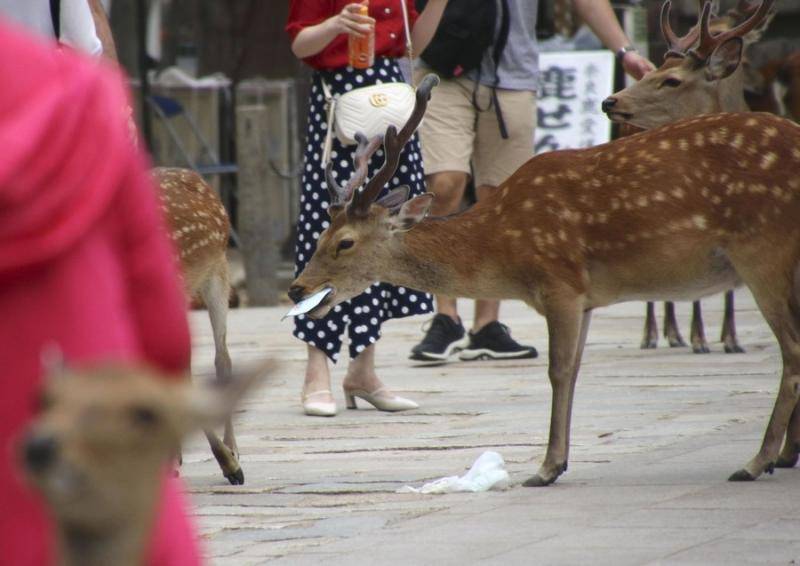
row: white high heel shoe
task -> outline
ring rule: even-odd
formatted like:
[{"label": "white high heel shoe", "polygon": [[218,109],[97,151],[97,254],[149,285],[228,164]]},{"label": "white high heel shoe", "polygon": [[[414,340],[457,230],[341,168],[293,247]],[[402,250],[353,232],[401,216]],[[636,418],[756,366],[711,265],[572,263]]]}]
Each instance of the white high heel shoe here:
[{"label": "white high heel shoe", "polygon": [[355,389],[349,390],[345,388],[344,391],[347,407],[349,409],[357,409],[355,398],[357,397],[369,403],[379,410],[389,412],[395,412],[419,408],[419,405],[413,401],[393,394],[385,388],[382,387],[375,390],[370,393],[362,389]]},{"label": "white high heel shoe", "polygon": [[307,394],[303,393],[301,397],[302,406],[305,414],[311,416],[316,416],[331,417],[336,415],[337,409],[335,401],[326,401],[322,400],[318,401],[314,401],[313,398],[325,395],[332,395],[330,390],[322,390]]}]

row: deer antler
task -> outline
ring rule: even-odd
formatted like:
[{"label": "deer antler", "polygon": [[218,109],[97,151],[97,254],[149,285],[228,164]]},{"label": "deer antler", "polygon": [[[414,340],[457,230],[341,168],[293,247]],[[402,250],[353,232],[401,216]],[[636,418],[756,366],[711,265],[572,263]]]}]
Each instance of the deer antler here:
[{"label": "deer antler", "polygon": [[[667,0],[662,7],[660,21],[662,34],[667,42],[669,47],[665,57],[676,56],[683,57],[688,49],[696,42],[699,36],[699,29],[697,25],[693,26],[685,36],[679,37],[673,32],[670,22],[671,4],[671,0]],[[699,0],[701,12],[705,7],[705,0]]]},{"label": "deer antler", "polygon": [[386,156],[384,164],[375,174],[363,190],[355,192],[348,208],[348,213],[359,215],[364,215],[380,193],[384,186],[394,174],[398,166],[400,155],[404,146],[416,130],[425,113],[432,89],[440,82],[436,75],[430,74],[425,77],[417,88],[415,106],[409,119],[398,134],[395,127],[391,126],[387,129],[383,142]]},{"label": "deer antler", "polygon": [[331,160],[326,164],[325,171],[330,197],[331,204],[345,204],[351,197],[353,191],[361,185],[365,179],[368,173],[368,165],[372,156],[382,143],[382,139],[379,135],[369,141],[360,131],[355,137],[358,145],[353,157],[355,169],[351,177],[343,187],[336,181],[333,175],[333,164]]},{"label": "deer antler", "polygon": [[744,22],[732,29],[713,36],[709,28],[710,5],[705,6],[702,13],[699,27],[700,29],[700,42],[697,48],[688,52],[701,61],[707,60],[716,48],[726,41],[735,37],[742,37],[760,25],[769,12],[775,0],[762,0],[760,5],[753,15],[752,15]]}]

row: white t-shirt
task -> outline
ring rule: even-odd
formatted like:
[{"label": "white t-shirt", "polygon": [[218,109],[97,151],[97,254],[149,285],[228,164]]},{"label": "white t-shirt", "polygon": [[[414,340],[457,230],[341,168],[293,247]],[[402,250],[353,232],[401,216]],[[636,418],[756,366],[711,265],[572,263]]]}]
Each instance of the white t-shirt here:
[{"label": "white t-shirt", "polygon": [[[78,50],[93,56],[98,56],[102,54],[102,45],[97,35],[90,8],[86,0],[60,0],[60,41]],[[51,39],[55,37],[55,31],[53,27],[49,0],[0,0],[0,16],[17,23],[39,35]]]}]

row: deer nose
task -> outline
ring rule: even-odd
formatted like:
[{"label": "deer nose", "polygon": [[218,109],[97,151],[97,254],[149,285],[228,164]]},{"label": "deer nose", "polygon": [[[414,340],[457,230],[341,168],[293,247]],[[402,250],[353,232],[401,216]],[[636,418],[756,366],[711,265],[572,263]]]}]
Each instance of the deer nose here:
[{"label": "deer nose", "polygon": [[58,450],[58,445],[55,437],[49,434],[31,434],[25,440],[23,446],[23,453],[24,459],[29,469],[33,471],[42,471],[48,468],[52,464],[56,457]]},{"label": "deer nose", "polygon": [[302,300],[305,294],[305,288],[300,285],[292,285],[288,291],[288,296],[294,303],[298,303],[301,299]]},{"label": "deer nose", "polygon": [[603,112],[607,113],[614,107],[617,102],[617,99],[613,97],[609,97],[602,101],[601,107]]}]

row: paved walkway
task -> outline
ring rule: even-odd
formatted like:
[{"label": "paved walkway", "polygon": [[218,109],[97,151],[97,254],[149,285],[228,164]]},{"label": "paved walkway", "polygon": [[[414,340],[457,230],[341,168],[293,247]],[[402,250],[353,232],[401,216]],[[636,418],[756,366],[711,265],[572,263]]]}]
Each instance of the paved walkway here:
[{"label": "paved walkway", "polygon": [[[776,343],[746,292],[738,292],[739,337],[748,353],[728,356],[716,342],[709,355],[694,355],[686,349],[638,350],[644,305],[632,303],[598,311],[593,320],[575,399],[569,471],[553,486],[533,490],[517,485],[537,470],[547,439],[551,390],[546,375],[546,333],[543,319],[520,303],[504,303],[503,316],[517,338],[540,347],[542,358],[521,362],[459,362],[440,367],[414,367],[405,357],[420,335],[420,318],[388,323],[378,349],[380,376],[397,391],[419,402],[421,409],[392,415],[371,410],[346,411],[340,386],[344,368],[336,367],[333,384],[341,414],[329,419],[303,416],[299,404],[304,348],[290,336],[291,321],[279,322],[285,308],[233,310],[228,327],[234,365],[268,356],[284,361],[279,377],[246,401],[236,418],[246,485],[227,486],[202,439],[192,440],[185,453],[183,473],[193,494],[200,529],[212,564],[243,566],[254,564],[641,564],[800,564],[800,469],[779,471],[750,484],[730,483],[725,480],[757,451],[774,399],[780,360]],[[440,495],[396,494],[398,488],[464,472],[485,449],[501,452],[516,485],[505,492]],[[195,366],[200,375],[213,373],[213,348],[205,312],[194,312]],[[718,337],[722,300],[705,300],[708,337]],[[688,304],[679,305],[679,319],[688,334]],[[472,312],[465,300],[462,312]]]}]

